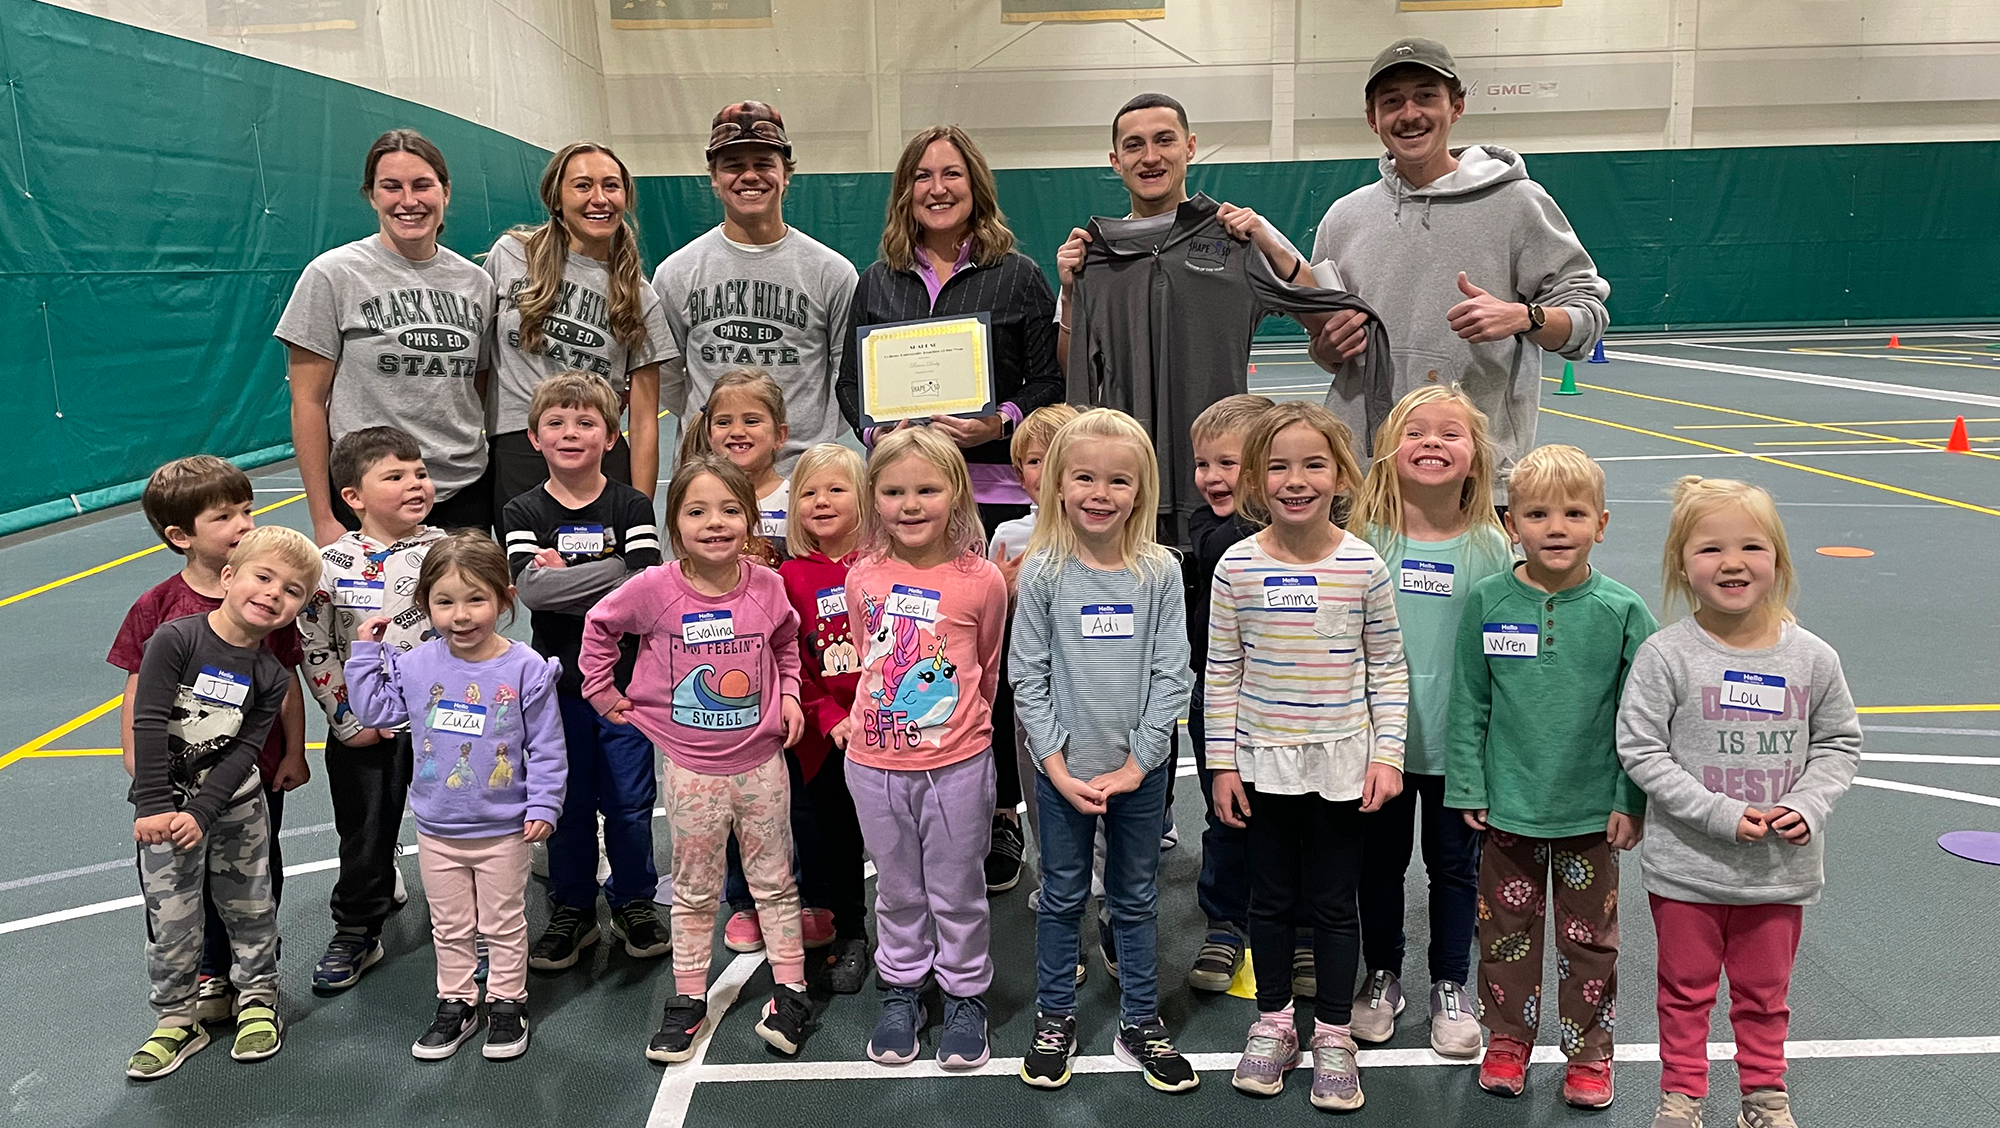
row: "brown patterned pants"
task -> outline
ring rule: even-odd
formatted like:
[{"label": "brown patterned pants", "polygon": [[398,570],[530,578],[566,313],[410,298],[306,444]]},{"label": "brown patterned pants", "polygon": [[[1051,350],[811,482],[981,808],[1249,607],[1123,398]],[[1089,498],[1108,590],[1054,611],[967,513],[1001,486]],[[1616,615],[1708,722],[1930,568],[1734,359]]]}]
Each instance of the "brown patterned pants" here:
[{"label": "brown patterned pants", "polygon": [[1490,1032],[1533,1044],[1541,1017],[1544,919],[1552,889],[1559,978],[1560,1045],[1567,1058],[1580,1061],[1607,1060],[1612,1054],[1617,984],[1619,870],[1616,855],[1603,833],[1553,839],[1530,838],[1496,830],[1486,833],[1481,858],[1478,907],[1479,973],[1478,1015]]}]

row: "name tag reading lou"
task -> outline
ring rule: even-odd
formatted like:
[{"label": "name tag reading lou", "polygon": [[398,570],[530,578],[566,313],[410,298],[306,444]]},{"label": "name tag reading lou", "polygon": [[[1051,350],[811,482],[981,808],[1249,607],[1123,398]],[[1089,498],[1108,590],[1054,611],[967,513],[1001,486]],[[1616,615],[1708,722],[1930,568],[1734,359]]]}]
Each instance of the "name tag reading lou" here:
[{"label": "name tag reading lou", "polygon": [[559,526],[556,532],[555,547],[558,553],[566,555],[600,554],[607,545],[604,525],[592,523]]},{"label": "name tag reading lou", "polygon": [[759,512],[759,522],[758,535],[765,537],[785,537],[787,533],[787,512],[782,510],[765,510]]},{"label": "name tag reading lou", "polygon": [[1452,596],[1455,577],[1455,566],[1438,562],[1404,558],[1400,567],[1400,591],[1409,593],[1446,597]]},{"label": "name tag reading lou", "polygon": [[1787,683],[1782,676],[1725,670],[1721,703],[1724,707],[1771,714],[1775,716],[1782,715],[1786,711]]},{"label": "name tag reading lou", "polygon": [[1311,575],[1275,575],[1266,577],[1263,581],[1263,605],[1265,609],[1279,610],[1318,611],[1318,578]]},{"label": "name tag reading lou", "polygon": [[212,702],[232,706],[241,706],[247,700],[251,687],[251,679],[248,675],[204,665],[200,671],[191,689],[196,697]]},{"label": "name tag reading lou", "polygon": [[433,731],[480,737],[485,735],[488,711],[486,706],[455,701],[441,700],[432,710],[429,726]]},{"label": "name tag reading lou", "polygon": [[847,615],[847,604],[844,585],[816,591],[816,618],[825,619]]},{"label": "name tag reading lou", "polygon": [[682,615],[684,643],[690,646],[731,640],[734,636],[732,611],[704,611]]},{"label": "name tag reading lou", "polygon": [[1510,658],[1532,658],[1539,654],[1539,629],[1535,623],[1484,623],[1482,627],[1483,652],[1486,656]]},{"label": "name tag reading lou", "polygon": [[343,579],[336,579],[333,601],[334,607],[369,610],[380,610],[384,604],[385,583],[379,580]]},{"label": "name tag reading lou", "polygon": [[1082,636],[1087,639],[1124,639],[1134,637],[1134,607],[1128,604],[1097,604],[1081,606],[1080,623]]},{"label": "name tag reading lou", "polygon": [[940,592],[923,588],[899,584],[892,587],[885,609],[890,615],[932,624],[938,620],[941,596]]}]

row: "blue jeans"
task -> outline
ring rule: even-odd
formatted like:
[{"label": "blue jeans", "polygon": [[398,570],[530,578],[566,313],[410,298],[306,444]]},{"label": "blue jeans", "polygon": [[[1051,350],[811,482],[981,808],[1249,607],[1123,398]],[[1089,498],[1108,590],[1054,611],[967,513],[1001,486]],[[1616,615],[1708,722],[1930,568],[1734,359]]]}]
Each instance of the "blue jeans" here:
[{"label": "blue jeans", "polygon": [[1090,897],[1093,844],[1100,817],[1106,837],[1105,900],[1118,956],[1121,1022],[1130,1025],[1158,1016],[1157,960],[1157,873],[1167,785],[1172,769],[1170,764],[1150,772],[1135,791],[1112,797],[1103,816],[1080,813],[1043,774],[1037,771],[1035,783],[1040,813],[1040,860],[1041,898],[1037,924],[1038,1010],[1051,1014],[1074,1015],[1076,1006],[1075,970],[1080,958],[1080,923]]},{"label": "blue jeans", "polygon": [[1247,829],[1227,825],[1218,817],[1214,805],[1212,778],[1205,761],[1203,704],[1198,687],[1191,703],[1188,732],[1193,747],[1205,815],[1205,825],[1202,835],[1202,864],[1197,883],[1197,905],[1211,922],[1231,925],[1239,936],[1248,936],[1250,885],[1247,857]]},{"label": "blue jeans", "polygon": [[548,844],[550,897],[556,905],[588,910],[596,904],[598,855],[596,827],[598,813],[604,815],[604,851],[611,864],[611,878],[604,888],[607,903],[615,910],[636,901],[653,899],[659,882],[653,847],[652,812],[658,795],[652,744],[636,727],[609,723],[581,695],[557,694],[568,752],[569,766],[564,809]]}]

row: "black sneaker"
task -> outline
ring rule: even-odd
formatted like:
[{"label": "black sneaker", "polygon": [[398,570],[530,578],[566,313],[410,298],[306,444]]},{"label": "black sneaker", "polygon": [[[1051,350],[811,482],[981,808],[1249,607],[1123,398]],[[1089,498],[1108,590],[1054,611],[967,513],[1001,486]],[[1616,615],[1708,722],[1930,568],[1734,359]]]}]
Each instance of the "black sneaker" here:
[{"label": "black sneaker", "polygon": [[346,990],[354,985],[368,969],[384,958],[385,950],[378,937],[363,933],[337,930],[326,951],[313,971],[313,990],[324,994]]},{"label": "black sneaker", "polygon": [[1000,893],[1014,888],[1020,880],[1025,842],[1018,823],[1004,815],[996,813],[993,820],[990,848],[984,863],[986,888],[989,894]]},{"label": "black sneaker", "polygon": [[692,1057],[696,1045],[709,1029],[708,1013],[705,1001],[688,995],[675,995],[665,1006],[661,1028],[651,1040],[645,1053],[647,1060],[670,1064],[684,1061]]},{"label": "black sneaker", "polygon": [[564,970],[576,964],[581,950],[599,941],[600,932],[595,916],[594,905],[588,910],[559,905],[553,908],[548,926],[532,948],[529,959],[529,967],[539,970]]},{"label": "black sneaker", "polygon": [[488,1060],[503,1060],[515,1058],[525,1053],[529,1044],[528,1020],[525,1001],[503,1000],[491,1000],[488,1005],[488,1035],[481,1054]]},{"label": "black sneaker", "polygon": [[1245,947],[1243,939],[1227,926],[1211,921],[1209,931],[1187,976],[1188,985],[1195,990],[1213,993],[1224,992],[1228,990],[1243,962]]},{"label": "black sneaker", "polygon": [[1193,1089],[1199,1085],[1198,1076],[1192,1067],[1174,1047],[1163,1022],[1155,1016],[1137,1025],[1121,1025],[1114,1043],[1114,1056],[1123,1063],[1140,1069],[1150,1087],[1163,1092],[1180,1092]]},{"label": "black sneaker", "polygon": [[804,992],[780,985],[774,989],[772,998],[755,1028],[759,1036],[772,1046],[787,1055],[795,1055],[799,1052],[812,1021],[811,1008]]},{"label": "black sneaker", "polygon": [[434,1022],[412,1047],[413,1056],[419,1060],[432,1061],[448,1059],[479,1027],[479,1017],[475,1006],[469,1001],[447,999],[440,1001]]},{"label": "black sneaker", "polygon": [[828,990],[838,994],[856,994],[861,990],[872,967],[866,939],[839,937],[827,948],[824,964]]},{"label": "black sneaker", "polygon": [[1047,1089],[1056,1089],[1065,1086],[1071,1079],[1071,1061],[1077,1050],[1074,1017],[1037,1013],[1034,1037],[1029,1051],[1023,1060],[1019,1076],[1030,1086]]},{"label": "black sneaker", "polygon": [[657,904],[649,899],[641,899],[612,910],[611,930],[614,935],[623,940],[626,953],[634,958],[657,958],[671,953],[671,943],[667,929],[660,919]]},{"label": "black sneaker", "polygon": [[1118,955],[1112,924],[1107,917],[1100,917],[1098,932],[1100,955],[1108,973],[1115,981],[1119,975]]}]

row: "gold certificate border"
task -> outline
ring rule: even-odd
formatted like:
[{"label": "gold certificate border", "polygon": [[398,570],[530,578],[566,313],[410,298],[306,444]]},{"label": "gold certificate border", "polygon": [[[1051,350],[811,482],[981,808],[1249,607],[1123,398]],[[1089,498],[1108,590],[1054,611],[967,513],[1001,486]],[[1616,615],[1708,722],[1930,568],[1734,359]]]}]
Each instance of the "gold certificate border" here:
[{"label": "gold certificate border", "polygon": [[874,381],[864,380],[866,414],[872,419],[890,422],[936,414],[964,414],[984,410],[991,401],[990,381],[985,380],[988,369],[988,333],[986,324],[976,318],[960,318],[951,320],[872,330],[865,339],[864,373],[876,365],[878,343],[938,337],[969,335],[972,339],[971,351],[973,364],[981,374],[982,385],[977,395],[971,399],[940,400],[921,415],[909,415],[894,411],[884,415]]}]

